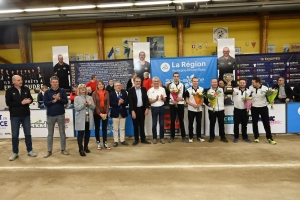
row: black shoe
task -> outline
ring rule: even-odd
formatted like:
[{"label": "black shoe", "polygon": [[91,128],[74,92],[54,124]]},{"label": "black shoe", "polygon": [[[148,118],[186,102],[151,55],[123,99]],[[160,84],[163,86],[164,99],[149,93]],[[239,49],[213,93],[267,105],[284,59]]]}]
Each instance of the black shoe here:
[{"label": "black shoe", "polygon": [[117,147],[118,146],[118,142],[114,142],[113,147]]},{"label": "black shoe", "polygon": [[81,156],[86,156],[85,151],[84,153],[83,149],[79,150],[80,157]]},{"label": "black shoe", "polygon": [[168,142],[171,143],[172,143],[176,140],[172,137],[171,136]]},{"label": "black shoe", "polygon": [[122,145],[128,146],[129,144],[125,141],[121,142]]},{"label": "black shoe", "polygon": [[90,151],[87,146],[86,148],[84,148],[85,153],[90,153]]},{"label": "black shoe", "polygon": [[150,142],[145,139],[146,140],[142,140],[141,143],[146,144],[151,144],[151,142]]},{"label": "black shoe", "polygon": [[186,137],[182,137],[182,141],[186,143],[190,142],[189,141]]},{"label": "black shoe", "polygon": [[136,146],[139,142],[140,141],[135,140],[132,144],[132,146]]},{"label": "black shoe", "polygon": [[214,140],[214,138],[211,138],[207,141],[210,143],[212,143]]},{"label": "black shoe", "polygon": [[227,143],[228,143],[228,140],[225,138],[221,138],[220,141]]}]

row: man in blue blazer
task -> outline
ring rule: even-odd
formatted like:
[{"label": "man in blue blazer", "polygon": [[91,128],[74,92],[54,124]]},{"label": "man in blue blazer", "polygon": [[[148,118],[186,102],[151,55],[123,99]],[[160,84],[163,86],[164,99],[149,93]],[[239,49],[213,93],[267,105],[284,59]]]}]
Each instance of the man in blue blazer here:
[{"label": "man in blue blazer", "polygon": [[126,107],[128,104],[128,100],[127,93],[125,90],[121,90],[122,86],[123,85],[119,82],[115,82],[114,85],[114,89],[115,90],[110,93],[110,104],[111,108],[110,117],[112,118],[113,122],[113,128],[114,142],[113,146],[117,148],[119,140],[118,134],[118,130],[120,130],[120,141],[122,145],[128,146],[128,144],[125,140],[125,125],[126,117],[128,116],[127,112]]},{"label": "man in blue blazer", "polygon": [[139,142],[139,134],[141,138],[141,143],[147,144],[151,144],[151,142],[147,141],[146,138],[144,128],[145,122],[144,124],[145,119],[145,115],[147,115],[149,111],[149,105],[147,93],[145,88],[141,86],[141,78],[137,77],[136,77],[134,81],[134,87],[130,88],[128,91],[128,99],[130,111],[130,113],[132,117],[134,128],[134,133],[135,141],[131,144],[134,146],[138,144]]}]

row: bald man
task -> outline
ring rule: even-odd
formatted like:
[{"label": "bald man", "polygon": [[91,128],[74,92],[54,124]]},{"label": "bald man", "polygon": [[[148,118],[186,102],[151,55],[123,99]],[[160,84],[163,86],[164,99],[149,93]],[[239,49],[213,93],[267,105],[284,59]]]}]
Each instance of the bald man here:
[{"label": "bald man", "polygon": [[9,108],[11,124],[12,144],[12,149],[13,153],[9,160],[12,161],[18,158],[19,148],[19,133],[20,125],[22,124],[23,129],[25,137],[25,143],[27,148],[28,156],[33,157],[38,156],[33,150],[32,145],[31,132],[30,115],[30,111],[29,104],[31,104],[33,100],[32,96],[31,96],[29,88],[25,86],[23,86],[23,82],[21,76],[15,74],[12,78],[13,86],[6,90],[5,98],[6,104]]},{"label": "bald man", "polygon": [[223,57],[222,55],[219,59],[218,57],[218,64],[219,76],[219,80],[223,80],[223,75],[226,73],[233,73],[233,71],[235,67],[235,58],[234,58],[229,55],[230,53],[230,49],[228,47],[224,47],[223,50]]}]

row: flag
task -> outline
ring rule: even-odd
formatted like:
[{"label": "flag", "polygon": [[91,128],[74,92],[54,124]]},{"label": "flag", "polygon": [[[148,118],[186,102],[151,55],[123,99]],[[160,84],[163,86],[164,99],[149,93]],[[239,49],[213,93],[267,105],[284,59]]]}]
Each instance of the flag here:
[{"label": "flag", "polygon": [[114,58],[114,51],[113,46],[108,54],[108,58],[109,60],[113,60]]}]

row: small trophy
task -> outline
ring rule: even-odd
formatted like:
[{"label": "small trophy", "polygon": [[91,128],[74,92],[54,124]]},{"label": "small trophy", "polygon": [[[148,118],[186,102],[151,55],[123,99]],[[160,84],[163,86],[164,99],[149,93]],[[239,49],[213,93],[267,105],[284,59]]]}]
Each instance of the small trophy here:
[{"label": "small trophy", "polygon": [[[231,73],[226,73],[223,75],[223,79],[226,83],[231,82],[232,82],[233,78],[234,80],[234,75]],[[227,93],[232,93],[233,91],[233,87],[231,86],[225,86],[224,92]]]}]

